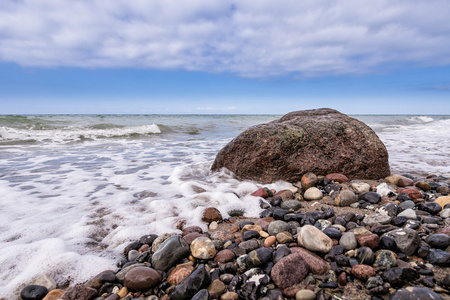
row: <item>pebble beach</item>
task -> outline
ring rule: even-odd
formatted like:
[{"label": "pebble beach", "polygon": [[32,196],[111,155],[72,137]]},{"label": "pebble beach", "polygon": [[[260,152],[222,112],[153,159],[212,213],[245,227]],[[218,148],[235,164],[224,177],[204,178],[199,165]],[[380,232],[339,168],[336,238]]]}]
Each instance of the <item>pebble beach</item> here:
[{"label": "pebble beach", "polygon": [[[266,185],[238,180],[225,170],[211,174],[209,168],[216,152],[243,128],[275,117],[267,116],[241,120],[225,117],[224,128],[232,129],[226,135],[223,128],[214,128],[207,118],[194,126],[186,125],[186,118],[174,133],[174,126],[162,125],[160,120],[153,125],[134,124],[132,128],[120,126],[108,129],[81,130],[89,133],[80,138],[80,129],[46,130],[27,129],[26,135],[36,135],[25,151],[21,130],[3,132],[3,175],[0,179],[1,187],[7,191],[3,212],[16,211],[16,216],[5,214],[8,226],[3,226],[2,281],[6,289],[0,295],[3,299],[50,299],[406,299],[408,294],[425,299],[449,299],[449,186],[447,154],[446,149],[446,130],[432,138],[422,131],[429,125],[446,127],[447,117],[434,119],[403,117],[399,120],[379,121],[370,124],[387,146],[393,175],[379,180],[348,180],[345,174],[305,174],[300,182],[278,182]],[[16,201],[25,201],[34,208],[34,215],[28,216],[30,210],[21,211]],[[35,223],[35,215],[43,216],[48,222]],[[377,118],[367,117],[366,122]]]},{"label": "pebble beach", "polygon": [[[262,187],[251,195],[259,198],[263,210],[259,218],[248,218],[239,211],[224,219],[219,211],[212,207],[205,209],[202,220],[209,225],[205,231],[199,226],[184,226],[186,220],[180,219],[178,223],[179,234],[146,235],[124,247],[119,271],[104,271],[85,283],[61,289],[40,287],[43,294],[52,289],[43,299],[154,299],[383,299],[450,299],[450,201],[448,179],[436,176],[420,179],[406,175],[392,175],[379,181],[348,180],[344,174],[329,174],[324,177],[309,173],[304,175],[301,181],[282,191],[276,191]],[[32,293],[37,293],[34,285]]]}]

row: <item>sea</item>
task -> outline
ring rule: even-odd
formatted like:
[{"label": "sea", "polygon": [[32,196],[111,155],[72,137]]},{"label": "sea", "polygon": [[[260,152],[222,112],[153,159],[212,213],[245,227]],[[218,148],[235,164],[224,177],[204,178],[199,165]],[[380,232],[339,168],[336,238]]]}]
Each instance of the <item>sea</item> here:
[{"label": "sea", "polygon": [[[44,274],[53,278],[59,286],[83,282],[105,270],[116,270],[125,246],[144,235],[178,232],[175,224],[198,225],[206,229],[206,224],[201,222],[203,209],[212,206],[217,207],[225,218],[234,209],[242,210],[246,216],[257,217],[260,212],[259,199],[248,195],[262,185],[255,182],[238,180],[227,169],[212,174],[210,167],[218,151],[240,133],[251,126],[278,119],[281,115],[19,115],[11,116],[0,114],[0,298],[13,299],[22,285],[31,283],[36,278]],[[390,159],[391,173],[408,174],[420,178],[433,174],[450,178],[450,115],[352,115],[371,127],[387,147]],[[291,186],[286,182],[278,182],[264,186],[278,190]]]}]

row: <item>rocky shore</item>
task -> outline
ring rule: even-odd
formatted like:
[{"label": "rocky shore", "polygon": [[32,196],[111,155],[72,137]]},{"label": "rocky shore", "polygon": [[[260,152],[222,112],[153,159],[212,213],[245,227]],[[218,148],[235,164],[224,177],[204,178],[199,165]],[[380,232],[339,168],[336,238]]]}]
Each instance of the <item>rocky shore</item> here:
[{"label": "rocky shore", "polygon": [[51,278],[31,284],[21,290],[21,299],[61,299],[65,300],[86,299],[104,300],[135,299],[157,300],[202,299],[298,299],[392,299],[450,299],[450,179],[431,175],[426,178],[414,178],[408,174],[391,176],[378,180],[350,180],[343,174],[330,174],[321,177],[308,172],[288,190],[274,191],[263,187],[251,195],[260,197],[261,213],[260,218],[247,219],[240,211],[226,212],[231,216],[224,219],[219,211],[212,207],[205,209],[202,220],[209,225],[206,233],[198,226],[185,227],[182,219],[177,224],[180,234],[148,235],[130,243],[123,251],[124,256],[118,271],[105,271],[85,283],[67,287],[56,287]]}]

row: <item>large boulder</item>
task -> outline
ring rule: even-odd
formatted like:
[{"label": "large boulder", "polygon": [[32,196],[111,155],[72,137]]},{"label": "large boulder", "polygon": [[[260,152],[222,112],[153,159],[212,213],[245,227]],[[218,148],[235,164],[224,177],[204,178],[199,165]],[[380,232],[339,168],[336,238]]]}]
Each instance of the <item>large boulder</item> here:
[{"label": "large boulder", "polygon": [[246,130],[224,147],[217,155],[211,169],[215,171],[224,167],[230,170],[239,178],[253,180],[264,183],[270,183],[279,180],[294,182],[301,180],[303,174],[310,172],[320,175],[326,175],[330,173],[342,173],[351,179],[355,178],[366,179],[379,179],[390,175],[387,150],[373,130],[363,123],[357,120],[332,109],[322,108],[311,110],[291,112],[279,119],[268,123],[254,126]]}]

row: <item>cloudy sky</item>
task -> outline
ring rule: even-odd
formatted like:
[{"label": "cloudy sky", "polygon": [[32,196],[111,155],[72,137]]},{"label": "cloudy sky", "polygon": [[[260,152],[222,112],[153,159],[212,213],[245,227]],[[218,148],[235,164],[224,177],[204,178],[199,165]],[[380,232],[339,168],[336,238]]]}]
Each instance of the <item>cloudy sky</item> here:
[{"label": "cloudy sky", "polygon": [[385,1],[337,0],[279,0],[275,1],[151,0],[1,0],[0,5],[0,114],[57,113],[284,113],[294,110],[322,107],[331,107],[346,113],[432,114],[450,114],[450,0],[391,0]]}]

